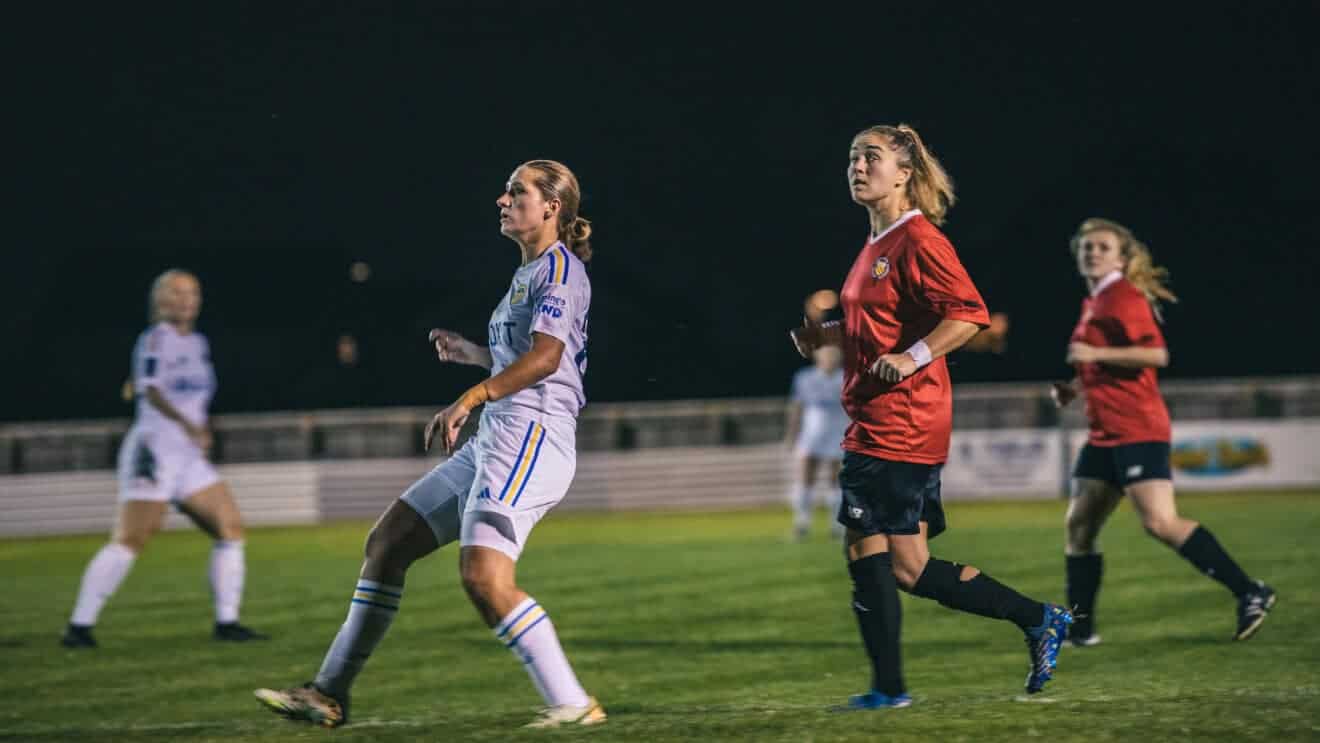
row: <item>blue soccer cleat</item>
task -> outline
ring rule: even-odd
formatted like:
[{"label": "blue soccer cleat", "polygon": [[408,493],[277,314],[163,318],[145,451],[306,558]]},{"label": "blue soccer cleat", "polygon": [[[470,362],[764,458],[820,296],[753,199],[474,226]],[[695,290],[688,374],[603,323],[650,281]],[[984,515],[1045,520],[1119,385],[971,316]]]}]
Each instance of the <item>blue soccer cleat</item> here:
[{"label": "blue soccer cleat", "polygon": [[843,709],[849,711],[904,708],[910,706],[912,702],[911,696],[905,693],[891,696],[873,690],[863,694],[850,696],[847,703]]},{"label": "blue soccer cleat", "polygon": [[1048,681],[1052,678],[1062,643],[1067,638],[1069,626],[1074,620],[1070,612],[1062,607],[1054,604],[1046,604],[1043,620],[1041,625],[1026,632],[1025,641],[1028,649],[1031,665],[1024,689],[1029,695],[1041,692]]}]

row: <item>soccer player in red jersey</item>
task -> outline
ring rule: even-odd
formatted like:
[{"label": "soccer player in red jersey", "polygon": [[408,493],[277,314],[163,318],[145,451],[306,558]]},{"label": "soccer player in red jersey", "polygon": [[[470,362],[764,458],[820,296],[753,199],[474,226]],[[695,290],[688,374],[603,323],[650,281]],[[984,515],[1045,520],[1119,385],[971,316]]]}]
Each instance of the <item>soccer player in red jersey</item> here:
[{"label": "soccer player in red jersey", "polygon": [[1149,250],[1126,227],[1110,220],[1092,218],[1083,222],[1070,243],[1079,271],[1090,287],[1067,351],[1067,360],[1078,371],[1073,381],[1055,383],[1051,394],[1062,407],[1084,392],[1090,437],[1078,456],[1073,475],[1072,495],[1066,517],[1066,570],[1068,599],[1078,616],[1070,641],[1075,646],[1090,646],[1101,642],[1095,631],[1095,603],[1104,566],[1095,542],[1101,528],[1124,494],[1129,496],[1148,533],[1174,549],[1204,573],[1225,585],[1238,599],[1238,625],[1233,639],[1246,640],[1257,631],[1277,599],[1272,588],[1247,576],[1206,528],[1178,514],[1171,479],[1169,414],[1158,389],[1156,369],[1167,366],[1169,357],[1158,322],[1158,300],[1177,301],[1163,283],[1168,271],[1154,265]]},{"label": "soccer player in red jersey", "polygon": [[940,471],[948,451],[952,420],[952,394],[945,357],[990,323],[985,304],[944,234],[937,228],[955,199],[951,179],[911,126],[868,127],[852,140],[846,174],[853,200],[868,210],[871,230],[842,287],[842,321],[805,324],[791,333],[796,348],[805,356],[822,344],[839,343],[844,350],[845,380],[842,403],[852,422],[842,445],[845,451],[840,479],[843,499],[837,520],[846,527],[846,554],[854,587],[853,606],[873,672],[871,691],[849,698],[849,709],[902,708],[912,703],[902,679],[899,642],[901,616],[898,589],[969,613],[1014,622],[1024,633],[1030,656],[1027,693],[1039,692],[1052,675],[1071,617],[1062,607],[1029,599],[972,567],[930,556],[927,541],[947,528],[940,496]]}]

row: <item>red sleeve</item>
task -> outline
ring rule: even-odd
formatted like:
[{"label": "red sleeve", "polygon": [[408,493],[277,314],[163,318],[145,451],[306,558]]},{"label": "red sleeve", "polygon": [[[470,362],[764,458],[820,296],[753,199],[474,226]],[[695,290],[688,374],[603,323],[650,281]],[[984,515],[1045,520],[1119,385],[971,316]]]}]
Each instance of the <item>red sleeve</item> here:
[{"label": "red sleeve", "polygon": [[1163,348],[1167,346],[1149,303],[1142,295],[1137,295],[1123,301],[1117,316],[1128,344],[1140,347]]},{"label": "red sleeve", "polygon": [[989,315],[983,300],[951,245],[944,239],[927,239],[914,243],[910,252],[914,279],[912,287],[915,300],[943,319],[959,320],[973,323],[982,328],[989,326]]}]

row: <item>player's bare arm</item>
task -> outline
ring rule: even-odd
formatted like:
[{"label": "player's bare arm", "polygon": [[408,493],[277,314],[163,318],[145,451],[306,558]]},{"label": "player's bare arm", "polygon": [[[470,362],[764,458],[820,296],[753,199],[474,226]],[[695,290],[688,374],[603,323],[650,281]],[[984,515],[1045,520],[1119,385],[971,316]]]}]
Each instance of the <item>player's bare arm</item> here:
[{"label": "player's bare arm", "polygon": [[[953,319],[944,319],[924,338],[907,351],[896,354],[884,354],[871,367],[871,373],[888,382],[898,382],[914,373],[923,366],[959,348],[973,337],[981,328],[975,323]],[[924,344],[924,349],[918,348]]]},{"label": "player's bare arm", "polygon": [[1167,348],[1134,346],[1120,347],[1107,347],[1093,346],[1075,341],[1069,345],[1066,359],[1068,363],[1100,363],[1127,368],[1166,368],[1169,362],[1169,356]]},{"label": "player's bare arm", "polygon": [[455,332],[437,328],[430,331],[428,339],[434,346],[440,361],[478,366],[487,369],[491,369],[493,365],[492,356],[488,347],[477,345]]},{"label": "player's bare arm", "polygon": [[210,449],[212,445],[212,436],[209,430],[204,426],[196,426],[186,418],[163,396],[155,385],[147,387],[145,396],[149,403],[164,416],[177,423],[182,427],[192,441],[205,451]]},{"label": "player's bare arm", "polygon": [[489,401],[498,400],[535,385],[556,371],[564,352],[564,342],[544,333],[532,333],[532,348],[498,374],[474,386],[461,395],[459,399],[436,415],[425,429],[425,446],[428,451],[438,431],[441,435],[441,443],[445,454],[452,454],[460,430],[473,409]]}]

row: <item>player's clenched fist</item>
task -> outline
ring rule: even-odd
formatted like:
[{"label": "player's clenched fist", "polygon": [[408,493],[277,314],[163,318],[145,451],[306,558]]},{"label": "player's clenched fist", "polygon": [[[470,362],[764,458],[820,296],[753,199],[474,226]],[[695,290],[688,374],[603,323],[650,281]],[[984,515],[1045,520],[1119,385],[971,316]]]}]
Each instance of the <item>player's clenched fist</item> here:
[{"label": "player's clenched fist", "polygon": [[454,332],[441,329],[433,329],[429,332],[428,339],[434,346],[440,361],[467,364],[477,364],[479,359],[476,345]]},{"label": "player's clenched fist", "polygon": [[912,356],[906,353],[900,354],[887,354],[880,357],[872,366],[870,370],[872,374],[887,382],[898,382],[914,373],[918,367]]}]

